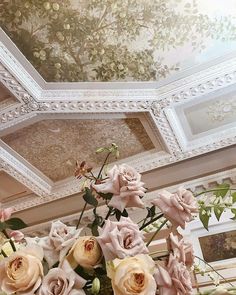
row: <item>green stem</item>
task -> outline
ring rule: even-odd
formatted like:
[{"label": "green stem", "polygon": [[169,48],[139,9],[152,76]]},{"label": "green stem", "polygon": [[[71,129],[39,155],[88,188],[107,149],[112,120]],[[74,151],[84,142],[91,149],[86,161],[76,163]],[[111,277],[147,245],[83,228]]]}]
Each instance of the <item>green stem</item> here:
[{"label": "green stem", "polygon": [[101,225],[102,228],[105,223],[105,220],[107,220],[112,212],[113,208],[114,207],[109,207],[109,211],[108,211],[104,220]]},{"label": "green stem", "polygon": [[168,221],[167,218],[157,229],[151,238],[146,245],[148,247],[153,240],[157,234],[164,226]]},{"label": "green stem", "polygon": [[1,250],[1,254],[6,258],[8,257],[6,253],[5,254],[4,250]]},{"label": "green stem", "polygon": [[[195,197],[197,197],[203,194],[211,192],[221,191],[225,190],[224,191],[227,189],[223,188],[221,189],[213,189],[204,191],[195,195]],[[236,191],[236,189],[231,189],[230,187],[230,190]]]},{"label": "green stem", "polygon": [[162,212],[161,214],[151,220],[145,224],[144,224],[138,229],[142,230],[143,229],[157,220],[163,217],[164,215]]},{"label": "green stem", "polygon": [[109,152],[106,157],[102,166],[101,167],[97,177],[97,181],[99,179],[103,170],[103,169],[107,162],[109,157],[112,153],[113,152]]},{"label": "green stem", "polygon": [[17,250],[14,243],[11,239],[7,233],[5,229],[1,231],[3,232],[3,233],[8,240],[9,238],[9,241],[13,251],[16,252]]},{"label": "green stem", "polygon": [[207,262],[203,259],[198,256],[195,255],[195,257],[199,259],[199,260],[203,262],[209,267],[220,277],[228,284],[232,287],[234,288],[235,287],[232,283],[228,282],[229,281],[216,270]]},{"label": "green stem", "polygon": [[77,224],[76,229],[78,229],[83,215],[87,205],[87,202],[85,202],[84,206],[81,213]]}]

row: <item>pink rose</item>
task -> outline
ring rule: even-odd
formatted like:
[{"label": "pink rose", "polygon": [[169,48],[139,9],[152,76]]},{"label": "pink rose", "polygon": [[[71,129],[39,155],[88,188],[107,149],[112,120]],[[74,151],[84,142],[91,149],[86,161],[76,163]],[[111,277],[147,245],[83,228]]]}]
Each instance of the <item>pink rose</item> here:
[{"label": "pink rose", "polygon": [[38,295],[85,295],[83,288],[86,282],[86,281],[77,274],[71,269],[69,267],[66,269],[56,268],[50,269],[48,273],[43,279],[42,285],[41,286],[38,292]]},{"label": "pink rose", "polygon": [[115,165],[108,173],[108,178],[103,183],[99,184],[93,185],[94,189],[98,192],[105,193],[112,193],[113,195],[112,199],[110,200],[109,205],[121,211],[122,212],[125,208],[130,207],[137,207],[144,208],[144,205],[140,198],[142,196],[144,196],[145,191],[144,184],[141,180],[141,176],[135,169],[125,164],[120,165]]},{"label": "pink rose", "polygon": [[174,255],[170,254],[168,264],[166,268],[164,268],[160,266],[157,267],[157,272],[156,270],[155,277],[156,281],[159,288],[160,295],[191,295],[192,293],[192,284],[190,274],[187,268],[183,263],[178,261],[178,259]]},{"label": "pink rose", "polygon": [[11,294],[16,293],[20,295],[33,295],[38,288],[41,284],[43,275],[43,267],[41,262],[43,258],[43,252],[42,248],[38,245],[34,245],[32,244],[20,250],[15,252],[7,258],[1,261],[0,266],[0,282],[1,290],[7,294]]},{"label": "pink rose", "polygon": [[157,285],[159,289],[159,294],[162,295],[177,295],[176,290],[172,283],[172,280],[169,273],[168,272],[165,268],[157,264],[157,268],[154,277],[156,281]]},{"label": "pink rose", "polygon": [[10,235],[10,238],[14,240],[16,242],[20,242],[24,239],[24,235],[21,231],[17,230],[10,232],[9,237]]},{"label": "pink rose", "polygon": [[45,259],[46,259],[49,265],[49,267],[53,266],[56,262],[64,260],[63,259],[67,253],[73,245],[79,235],[81,230],[76,230],[76,227],[72,226],[68,226],[64,224],[60,221],[57,221],[52,223],[51,229],[49,235],[50,236],[44,237],[39,239],[39,245],[41,245],[44,250]]},{"label": "pink rose", "polygon": [[12,208],[7,208],[5,209],[0,209],[0,221],[3,222],[8,221],[6,220],[10,219],[11,215],[14,211],[14,209]]},{"label": "pink rose", "polygon": [[109,261],[118,258],[122,259],[128,256],[134,256],[138,254],[147,254],[148,250],[143,240],[143,234],[139,230],[138,225],[132,222],[130,218],[121,217],[120,222],[114,222],[107,220],[104,227],[100,231],[100,235],[97,240],[101,247],[106,261]]},{"label": "pink rose", "polygon": [[197,202],[196,201],[192,193],[189,191],[183,188],[179,188],[177,192],[173,194],[165,190],[160,193],[158,198],[153,201],[152,202],[153,205],[158,206],[160,210],[164,213],[165,217],[170,220],[173,225],[177,227],[180,226],[184,229],[185,227],[185,223],[191,221],[192,219],[192,213],[194,213],[198,212]]},{"label": "pink rose", "polygon": [[179,261],[184,263],[187,267],[191,267],[193,265],[194,261],[194,256],[193,247],[191,243],[187,241],[183,238],[179,240],[178,236],[176,236],[171,233],[170,236],[170,244],[175,256],[179,259]]}]

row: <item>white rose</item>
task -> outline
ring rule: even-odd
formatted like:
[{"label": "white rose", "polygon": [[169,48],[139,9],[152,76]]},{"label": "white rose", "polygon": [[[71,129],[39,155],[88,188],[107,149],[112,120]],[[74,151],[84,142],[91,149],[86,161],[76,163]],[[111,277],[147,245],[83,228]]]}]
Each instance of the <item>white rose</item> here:
[{"label": "white rose", "polygon": [[60,261],[61,262],[64,258],[76,240],[76,239],[79,235],[81,230],[76,230],[76,227],[72,226],[68,226],[63,223],[60,221],[55,221],[57,222],[53,222],[51,228],[50,232],[48,236],[43,238],[40,238],[38,244],[43,248],[45,257],[49,265],[49,267],[53,266],[56,262]]}]

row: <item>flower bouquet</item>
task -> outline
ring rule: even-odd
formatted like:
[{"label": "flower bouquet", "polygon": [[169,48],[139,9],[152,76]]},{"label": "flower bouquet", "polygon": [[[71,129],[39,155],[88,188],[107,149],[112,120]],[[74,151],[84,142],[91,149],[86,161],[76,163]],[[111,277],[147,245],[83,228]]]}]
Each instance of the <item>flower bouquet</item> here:
[{"label": "flower bouquet", "polygon": [[[212,195],[210,202],[205,200],[201,192],[195,197],[192,192],[180,187],[176,193],[165,191],[161,192],[152,203],[151,207],[145,207],[144,198],[146,190],[139,174],[136,170],[125,164],[115,166],[107,171],[108,160],[113,156],[118,157],[118,148],[114,143],[112,146],[98,149],[96,153],[106,153],[104,162],[97,174],[84,162],[77,164],[75,175],[82,182],[84,204],[77,226],[68,226],[60,221],[53,222],[48,236],[31,238],[25,236],[20,230],[27,225],[19,218],[11,218],[12,209],[2,209],[0,213],[1,248],[0,275],[0,286],[2,294],[49,295],[82,295],[86,294],[143,295],[174,295],[193,294],[191,275],[194,263],[193,247],[180,233],[179,229],[183,228],[198,214],[206,229],[210,218],[213,213],[219,220],[223,210],[230,209],[236,217],[236,209],[232,208],[236,200],[236,196],[227,184],[223,184],[214,190],[209,191]],[[168,253],[153,253],[149,250],[151,243],[162,228],[168,228],[167,245]],[[133,222],[129,216],[129,207],[141,208],[146,212],[144,218],[137,223]],[[93,220],[85,226],[81,226],[81,221],[84,213],[89,206],[93,213]],[[224,294],[236,294],[232,285],[229,290],[223,288],[211,290],[207,294],[215,295]],[[149,239],[145,240],[145,233],[150,225],[157,222],[158,226]],[[98,207],[104,205],[104,215],[98,213]]]}]

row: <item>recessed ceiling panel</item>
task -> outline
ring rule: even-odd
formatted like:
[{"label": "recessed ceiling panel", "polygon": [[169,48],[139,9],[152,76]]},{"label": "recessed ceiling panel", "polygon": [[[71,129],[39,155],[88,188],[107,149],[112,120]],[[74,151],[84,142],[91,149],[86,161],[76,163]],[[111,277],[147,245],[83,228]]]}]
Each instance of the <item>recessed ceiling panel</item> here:
[{"label": "recessed ceiling panel", "polygon": [[236,94],[230,94],[226,95],[223,95],[219,97],[212,99],[206,101],[193,106],[189,107],[184,110],[185,115],[193,135],[196,135],[203,132],[206,132],[213,129],[222,127],[229,124],[236,123]]},{"label": "recessed ceiling panel", "polygon": [[[107,146],[114,142],[118,144],[121,158],[122,159],[153,149],[154,146],[139,119],[133,118],[127,119],[101,120],[46,120],[39,122],[8,135],[1,139],[34,166],[44,173],[47,176],[54,181],[61,180],[74,175],[75,166],[76,160],[81,161],[86,160],[95,168],[103,162],[103,155],[96,155],[95,152],[98,147]],[[161,145],[158,150],[162,150]]]},{"label": "recessed ceiling panel", "polygon": [[1,5],[0,16],[1,26],[46,81],[152,81],[161,80],[167,77],[174,77],[176,73],[205,63],[236,49],[236,22],[235,18],[236,12],[235,0],[132,0],[111,0],[107,1],[91,0],[38,1],[18,0],[12,1],[4,0]]},{"label": "recessed ceiling panel", "polygon": [[22,197],[30,194],[32,192],[31,191],[12,177],[6,173],[2,171],[0,171],[0,201],[1,203],[14,201],[21,198]]},{"label": "recessed ceiling panel", "polygon": [[14,97],[13,96],[8,90],[1,82],[0,84],[0,112],[1,110],[1,109],[5,108],[14,104],[19,101]]}]

